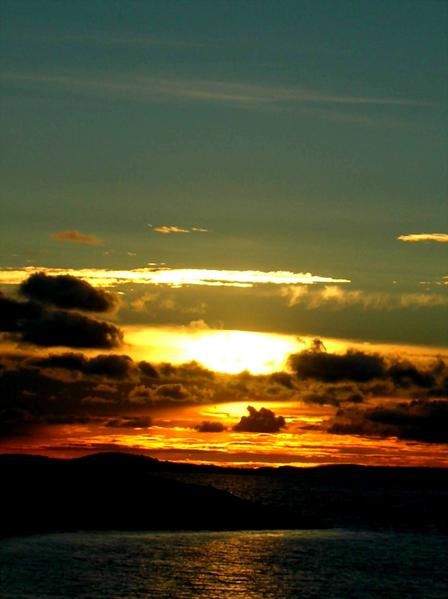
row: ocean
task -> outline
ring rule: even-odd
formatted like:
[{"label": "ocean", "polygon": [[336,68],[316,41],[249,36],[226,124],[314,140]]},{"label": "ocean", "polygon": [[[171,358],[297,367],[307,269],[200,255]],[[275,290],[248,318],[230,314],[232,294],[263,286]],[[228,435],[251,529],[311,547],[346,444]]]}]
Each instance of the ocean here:
[{"label": "ocean", "polygon": [[392,599],[446,599],[448,595],[448,537],[438,534],[397,532],[372,532],[341,529],[296,531],[174,532],[83,532],[8,538],[0,541],[0,595],[2,599],[41,599],[50,598],[129,599],[146,597],[228,599],[234,598],[255,599],[351,599],[377,598]]}]

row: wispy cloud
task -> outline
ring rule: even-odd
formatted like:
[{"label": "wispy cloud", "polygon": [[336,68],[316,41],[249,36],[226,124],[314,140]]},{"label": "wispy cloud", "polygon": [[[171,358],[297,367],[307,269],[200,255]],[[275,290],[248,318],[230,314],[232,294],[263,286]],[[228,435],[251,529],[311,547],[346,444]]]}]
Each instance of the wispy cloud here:
[{"label": "wispy cloud", "polygon": [[48,36],[44,38],[46,42],[87,44],[105,46],[127,46],[150,47],[158,46],[161,47],[187,47],[196,46],[199,44],[178,39],[172,39],[155,35],[140,35],[129,33],[117,33],[109,32],[93,31],[89,33],[77,33]]},{"label": "wispy cloud", "polygon": [[203,232],[208,232],[208,230],[204,228],[196,227],[187,228],[170,225],[154,226],[150,225],[153,231],[160,234],[175,234]]},{"label": "wispy cloud", "polygon": [[431,308],[441,306],[448,306],[448,296],[434,293],[423,293],[419,292],[403,293],[371,292],[358,290],[344,289],[338,285],[327,286],[312,289],[307,286],[286,286],[280,289],[280,295],[286,298],[289,307],[301,304],[308,309],[318,309],[323,306],[339,309],[356,306],[371,310],[393,310],[405,308]]},{"label": "wispy cloud", "polygon": [[398,240],[406,242],[414,242],[412,243],[421,242],[427,242],[448,243],[448,233],[420,233],[414,234],[401,235],[397,237]]},{"label": "wispy cloud", "polygon": [[81,32],[64,32],[57,34],[47,33],[44,35],[37,33],[16,31],[12,32],[4,31],[0,32],[1,39],[18,39],[26,43],[65,44],[72,44],[96,46],[125,46],[142,48],[149,47],[183,48],[190,47],[196,47],[200,44],[198,42],[159,36],[154,34],[141,35],[130,32],[128,33],[97,30],[99,31]]},{"label": "wispy cloud", "polygon": [[82,233],[77,230],[64,230],[56,232],[50,234],[51,238],[58,241],[88,245],[101,245],[104,243],[98,237],[92,234],[88,234]]},{"label": "wispy cloud", "polygon": [[322,90],[298,86],[277,86],[253,83],[196,79],[155,78],[137,74],[129,75],[120,74],[109,76],[99,73],[95,76],[71,72],[56,73],[16,72],[3,72],[0,77],[4,80],[31,85],[36,84],[62,89],[74,93],[85,93],[136,101],[157,102],[170,100],[177,101],[218,103],[246,107],[271,108],[284,106],[289,107],[299,104],[307,105],[386,106],[394,107],[431,105],[430,102],[405,98],[384,96],[380,97],[336,94]]},{"label": "wispy cloud", "polygon": [[108,287],[125,283],[140,284],[165,285],[173,287],[179,287],[191,285],[207,286],[244,287],[248,288],[258,285],[305,285],[337,283],[341,284],[350,283],[350,279],[341,279],[301,272],[297,273],[289,271],[230,270],[158,268],[144,268],[128,270],[86,269],[69,269],[49,268],[36,266],[17,269],[0,269],[0,284],[19,284],[33,273],[43,272],[49,275],[71,275],[85,280],[94,285]]}]

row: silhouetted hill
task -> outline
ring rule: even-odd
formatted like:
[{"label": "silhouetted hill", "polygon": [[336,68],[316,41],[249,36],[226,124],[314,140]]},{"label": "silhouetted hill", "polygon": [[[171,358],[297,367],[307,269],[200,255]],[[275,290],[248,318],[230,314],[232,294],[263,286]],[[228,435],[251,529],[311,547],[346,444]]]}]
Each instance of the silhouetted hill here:
[{"label": "silhouetted hill", "polygon": [[122,453],[101,453],[69,460],[54,459],[41,456],[0,455],[0,472],[2,503],[0,535],[51,531],[125,529],[131,530],[182,529],[196,530],[343,527],[425,530],[448,533],[448,470],[425,468],[395,468],[350,466],[326,466],[314,468],[269,468],[249,469],[225,468],[165,462],[138,455]]},{"label": "silhouetted hill", "polygon": [[171,529],[225,529],[264,528],[282,524],[272,511],[226,492],[210,487],[195,485],[159,477],[156,474],[162,464],[156,460],[128,454],[100,454],[71,460],[52,459],[38,456],[0,455],[0,478],[2,485],[2,512],[0,522],[0,535],[23,534],[53,531],[121,529],[132,530]]}]

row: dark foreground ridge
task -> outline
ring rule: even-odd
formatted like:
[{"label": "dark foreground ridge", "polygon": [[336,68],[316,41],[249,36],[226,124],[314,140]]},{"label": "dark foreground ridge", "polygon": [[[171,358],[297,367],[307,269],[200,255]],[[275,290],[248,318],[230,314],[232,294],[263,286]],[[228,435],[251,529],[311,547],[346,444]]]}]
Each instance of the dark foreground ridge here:
[{"label": "dark foreground ridge", "polygon": [[126,453],[103,453],[69,460],[23,455],[0,455],[1,505],[0,536],[61,531],[90,530],[222,530],[342,527],[377,529],[422,530],[448,534],[448,470],[425,468],[385,468],[350,466],[331,466],[308,469],[294,468],[263,468],[254,470],[178,464]]}]

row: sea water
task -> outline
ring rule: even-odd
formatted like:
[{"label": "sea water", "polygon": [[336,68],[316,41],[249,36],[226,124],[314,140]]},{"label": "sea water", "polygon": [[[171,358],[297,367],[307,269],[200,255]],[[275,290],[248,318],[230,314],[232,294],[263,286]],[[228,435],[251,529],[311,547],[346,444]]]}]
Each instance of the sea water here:
[{"label": "sea water", "polygon": [[448,538],[441,535],[383,532],[366,532],[335,529],[322,531],[152,532],[146,533],[122,532],[54,534],[4,539],[0,541],[0,595],[2,599],[87,598],[96,599],[160,597],[165,598],[184,598],[203,597],[208,599],[255,598],[265,599],[314,598],[322,599],[405,598],[444,599],[448,598]]}]

